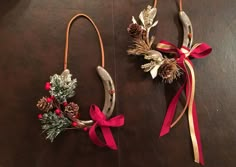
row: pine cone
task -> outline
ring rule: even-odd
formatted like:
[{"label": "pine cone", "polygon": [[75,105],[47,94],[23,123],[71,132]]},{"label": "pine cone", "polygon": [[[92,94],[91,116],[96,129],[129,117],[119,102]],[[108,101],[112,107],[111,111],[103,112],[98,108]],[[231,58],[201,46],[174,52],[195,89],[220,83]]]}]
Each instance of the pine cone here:
[{"label": "pine cone", "polygon": [[131,37],[136,38],[140,37],[140,35],[141,35],[143,31],[141,26],[137,24],[132,23],[128,26],[127,30]]},{"label": "pine cone", "polygon": [[79,114],[78,110],[79,112],[79,107],[76,103],[70,102],[65,108],[65,112],[69,113],[73,116],[71,117],[78,117]]},{"label": "pine cone", "polygon": [[36,106],[40,109],[39,110],[46,112],[47,112],[52,109],[53,109],[53,105],[50,101],[50,103],[47,102],[47,97],[42,97],[38,102]]},{"label": "pine cone", "polygon": [[172,83],[174,79],[175,79],[180,76],[181,73],[180,72],[176,62],[175,59],[172,58],[172,59],[165,58],[164,61],[158,70],[158,74],[161,76],[164,81],[168,83]]}]

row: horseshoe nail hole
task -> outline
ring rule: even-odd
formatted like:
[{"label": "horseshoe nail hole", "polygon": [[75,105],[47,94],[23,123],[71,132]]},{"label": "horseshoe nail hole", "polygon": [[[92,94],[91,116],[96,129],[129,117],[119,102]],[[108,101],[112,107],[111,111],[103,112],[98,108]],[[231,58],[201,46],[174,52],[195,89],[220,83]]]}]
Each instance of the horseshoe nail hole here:
[{"label": "horseshoe nail hole", "polygon": [[112,98],[110,98],[110,102],[112,102]]},{"label": "horseshoe nail hole", "polygon": [[189,24],[188,29],[189,33],[193,33],[191,31],[191,26]]},{"label": "horseshoe nail hole", "polygon": [[108,111],[110,111],[110,107],[109,106]]}]

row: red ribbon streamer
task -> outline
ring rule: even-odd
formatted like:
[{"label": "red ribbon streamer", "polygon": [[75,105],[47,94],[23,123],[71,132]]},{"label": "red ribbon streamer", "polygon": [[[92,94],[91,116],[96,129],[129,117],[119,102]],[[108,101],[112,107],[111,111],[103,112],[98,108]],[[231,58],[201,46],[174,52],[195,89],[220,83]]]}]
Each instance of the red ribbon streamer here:
[{"label": "red ribbon streamer", "polygon": [[[200,132],[198,127],[197,112],[195,103],[194,99],[195,85],[195,80],[193,66],[192,62],[189,59],[189,57],[197,58],[203,58],[210,54],[212,50],[212,48],[206,44],[202,43],[194,45],[192,49],[189,49],[183,46],[179,49],[174,45],[166,41],[162,41],[157,45],[157,49],[162,52],[167,53],[173,53],[176,55],[176,59],[179,66],[183,69],[186,74],[185,82],[184,83],[180,88],[169,104],[162,128],[160,133],[160,137],[165,135],[169,133],[174,116],[176,111],[176,107],[179,100],[181,94],[184,89],[184,87],[186,87],[186,91],[185,92],[187,101],[186,104],[188,106],[189,110],[188,114],[189,116],[189,124],[192,142],[194,151],[195,161],[195,162],[200,163],[204,166],[204,162],[200,137]],[[190,74],[188,71],[189,68]],[[195,144],[196,142],[196,146],[195,148]]]},{"label": "red ribbon streamer", "polygon": [[[124,125],[124,117],[123,115],[119,115],[110,119],[107,119],[103,112],[102,113],[98,106],[94,105],[91,105],[90,110],[90,115],[91,117],[94,121],[95,122],[89,130],[89,136],[92,142],[97,145],[101,147],[108,146],[110,149],[117,150],[117,146],[115,142],[114,138],[110,129],[110,127],[120,127]],[[100,140],[95,131],[97,127],[100,127],[105,140],[105,144],[104,142]]]}]

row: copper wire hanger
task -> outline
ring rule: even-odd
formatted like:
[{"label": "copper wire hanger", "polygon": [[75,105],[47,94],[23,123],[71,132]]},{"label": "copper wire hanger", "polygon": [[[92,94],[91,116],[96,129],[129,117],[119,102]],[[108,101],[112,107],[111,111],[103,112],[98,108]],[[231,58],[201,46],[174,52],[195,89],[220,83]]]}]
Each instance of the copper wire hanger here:
[{"label": "copper wire hanger", "polygon": [[64,70],[66,70],[68,65],[67,66],[68,62],[68,54],[69,42],[69,38],[70,30],[71,26],[76,19],[80,17],[84,17],[89,21],[90,21],[93,26],[95,29],[97,33],[99,40],[99,42],[101,50],[101,65],[104,69],[105,65],[105,63],[104,48],[101,36],[99,31],[95,23],[94,22],[88,15],[84,14],[78,14],[73,17],[72,17],[67,26],[66,35],[65,49],[64,64]]}]

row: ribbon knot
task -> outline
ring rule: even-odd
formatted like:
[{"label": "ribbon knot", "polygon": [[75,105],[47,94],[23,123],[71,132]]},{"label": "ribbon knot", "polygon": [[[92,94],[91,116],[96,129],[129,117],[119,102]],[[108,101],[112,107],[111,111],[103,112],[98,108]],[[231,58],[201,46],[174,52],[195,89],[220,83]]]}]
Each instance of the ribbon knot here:
[{"label": "ribbon knot", "polygon": [[106,123],[105,120],[97,120],[96,122],[98,126],[105,126]]},{"label": "ribbon knot", "polygon": [[[175,54],[175,58],[179,66],[182,68],[186,75],[184,84],[180,88],[169,104],[165,118],[161,129],[160,136],[166,135],[170,130],[181,118],[185,112],[188,107],[188,117],[190,134],[192,142],[194,154],[195,162],[200,163],[203,165],[204,163],[201,144],[200,137],[200,132],[198,126],[198,122],[197,118],[196,107],[194,99],[195,89],[195,76],[192,62],[190,61],[189,57],[197,58],[203,58],[207,56],[211,53],[212,49],[211,47],[204,43],[196,44],[190,49],[184,46],[183,45],[180,49],[174,45],[166,41],[162,41],[157,45],[157,49],[162,52]],[[173,124],[172,122],[176,111],[176,107],[179,100],[181,94],[185,87],[186,91],[185,90],[186,97],[186,104],[183,110],[179,116]]]},{"label": "ribbon knot", "polygon": [[[120,127],[124,125],[124,117],[123,115],[119,115],[110,119],[107,119],[104,113],[95,105],[91,105],[90,110],[90,115],[91,117],[94,121],[95,122],[89,130],[89,136],[93,143],[101,147],[108,146],[110,149],[117,150],[117,146],[115,142],[114,138],[110,129],[110,127]],[[99,139],[99,138],[96,133],[96,128],[99,127],[100,127],[104,138],[105,139],[105,143]]]}]

